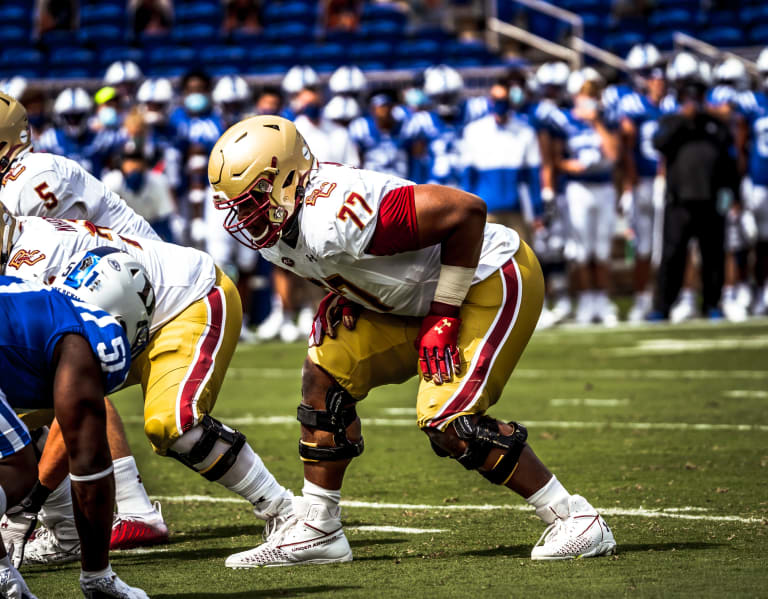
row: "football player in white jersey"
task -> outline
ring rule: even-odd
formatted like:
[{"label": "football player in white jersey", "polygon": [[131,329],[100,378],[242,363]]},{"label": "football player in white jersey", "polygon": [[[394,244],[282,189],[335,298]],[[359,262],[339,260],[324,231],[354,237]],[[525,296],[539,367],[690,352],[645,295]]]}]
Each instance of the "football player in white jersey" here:
[{"label": "football player in white jersey", "polygon": [[[257,517],[266,520],[292,514],[291,494],[279,485],[247,442],[244,435],[210,416],[239,336],[242,318],[241,302],[234,284],[214,263],[210,256],[200,251],[154,240],[125,236],[88,222],[34,217],[13,217],[3,213],[15,223],[1,254],[0,273],[47,283],[80,251],[105,246],[114,247],[130,254],[151,274],[156,298],[155,314],[146,348],[134,359],[126,385],[141,384],[144,397],[144,430],[156,453],[176,458],[211,481],[215,481],[250,501]],[[78,547],[57,537],[57,527],[38,535],[27,544],[25,561],[41,562],[62,561],[78,557]],[[65,475],[66,465],[60,453],[48,450],[58,433],[54,422],[39,467]]]},{"label": "football player in white jersey", "polygon": [[[526,429],[518,423],[504,423],[485,414],[496,403],[536,324],[543,303],[543,277],[536,257],[512,229],[486,223],[485,203],[478,197],[449,187],[414,184],[394,176],[317,161],[292,123],[279,117],[258,116],[233,125],[216,143],[208,164],[217,207],[228,211],[226,226],[233,235],[267,259],[325,287],[329,292],[318,310],[302,377],[302,401],[297,412],[302,431],[299,454],[304,463],[304,495],[294,498],[294,517],[282,523],[263,545],[229,557],[225,565],[236,568],[350,561],[352,554],[342,528],[339,504],[343,476],[348,463],[363,451],[361,424],[354,406],[376,386],[407,381],[421,369],[422,377],[417,398],[418,423],[439,456],[455,458],[465,467],[524,496],[550,528],[531,553],[533,559],[563,559],[612,553],[616,547],[613,535],[595,509],[581,496],[570,495],[528,446]],[[590,526],[578,526],[589,516]]]},{"label": "football player in white jersey", "polygon": [[[0,93],[0,202],[14,215],[91,219],[118,232],[154,239],[159,239],[146,220],[137,214],[116,194],[74,161],[59,155],[33,152],[26,111],[22,104],[10,96]],[[168,531],[158,507],[151,503],[144,488],[126,439],[120,417],[107,399],[108,430],[114,462],[118,504],[118,515],[113,532],[113,549],[167,541]],[[28,527],[24,515],[3,520],[2,532],[8,541],[13,535],[14,526],[18,524],[20,535],[15,535],[15,543],[22,543]],[[62,489],[54,491],[47,504],[49,516],[55,513],[57,504],[63,502],[65,511],[70,509],[68,483],[65,478]],[[41,489],[53,489],[44,469],[41,473]],[[27,505],[27,518],[33,513]]]}]

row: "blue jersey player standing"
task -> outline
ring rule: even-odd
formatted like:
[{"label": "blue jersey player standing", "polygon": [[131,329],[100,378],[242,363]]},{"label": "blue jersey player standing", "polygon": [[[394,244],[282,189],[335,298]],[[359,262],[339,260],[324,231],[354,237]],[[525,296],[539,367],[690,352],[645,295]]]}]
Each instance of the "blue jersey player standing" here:
[{"label": "blue jersey player standing", "polygon": [[[21,502],[37,481],[37,463],[29,431],[14,410],[27,411],[53,408],[62,430],[69,460],[70,477],[75,498],[75,519],[82,546],[80,585],[85,596],[118,597],[141,599],[148,597],[141,589],[130,587],[113,573],[108,558],[114,499],[114,487],[111,458],[106,435],[105,395],[122,385],[128,373],[132,353],[139,351],[148,340],[151,317],[154,310],[154,292],[144,269],[129,256],[110,247],[77,255],[54,283],[55,289],[12,277],[0,276],[0,316],[6,324],[0,332],[0,372],[14,374],[0,379],[0,484],[0,512]],[[0,595],[16,599],[35,599],[11,561],[21,562],[0,543]],[[13,239],[12,226],[4,219],[0,224],[0,240]],[[0,262],[4,262],[8,255],[3,250]]]}]

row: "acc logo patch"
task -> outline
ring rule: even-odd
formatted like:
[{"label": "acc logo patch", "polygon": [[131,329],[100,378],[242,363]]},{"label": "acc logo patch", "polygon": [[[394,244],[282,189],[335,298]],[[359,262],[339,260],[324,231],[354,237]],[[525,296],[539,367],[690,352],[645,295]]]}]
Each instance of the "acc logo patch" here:
[{"label": "acc logo patch", "polygon": [[39,249],[30,251],[23,249],[16,252],[8,263],[8,267],[12,267],[18,270],[23,265],[33,265],[42,260],[46,257],[45,254],[41,254]]},{"label": "acc logo patch", "polygon": [[289,267],[293,267],[295,264],[294,260],[290,258],[286,257],[282,257],[281,259],[282,263]]}]

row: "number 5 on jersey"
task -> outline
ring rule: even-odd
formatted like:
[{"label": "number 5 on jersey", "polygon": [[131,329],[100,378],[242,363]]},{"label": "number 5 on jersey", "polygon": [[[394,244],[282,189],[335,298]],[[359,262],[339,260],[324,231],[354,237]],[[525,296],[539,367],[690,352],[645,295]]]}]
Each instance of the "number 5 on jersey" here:
[{"label": "number 5 on jersey", "polygon": [[353,192],[345,199],[344,204],[339,211],[336,217],[345,222],[348,218],[358,227],[362,230],[364,228],[364,224],[360,217],[356,214],[356,210],[358,211],[363,210],[370,215],[373,211],[360,194]]},{"label": "number 5 on jersey", "polygon": [[58,205],[58,200],[53,191],[46,191],[48,188],[48,182],[43,182],[33,188],[37,194],[41,199],[45,208],[50,210],[54,208]]}]

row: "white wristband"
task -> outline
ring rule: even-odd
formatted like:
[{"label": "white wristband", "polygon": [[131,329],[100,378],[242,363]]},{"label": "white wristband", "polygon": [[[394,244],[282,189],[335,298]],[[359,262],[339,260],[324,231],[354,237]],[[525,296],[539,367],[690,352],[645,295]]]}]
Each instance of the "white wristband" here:
[{"label": "white wristband", "polygon": [[474,278],[475,268],[457,266],[442,264],[441,269],[434,296],[434,301],[456,306],[461,306],[468,292]]},{"label": "white wristband", "polygon": [[113,471],[113,466],[111,463],[110,466],[103,471],[88,475],[75,475],[70,473],[69,477],[72,482],[90,482],[101,479],[110,475]]}]

